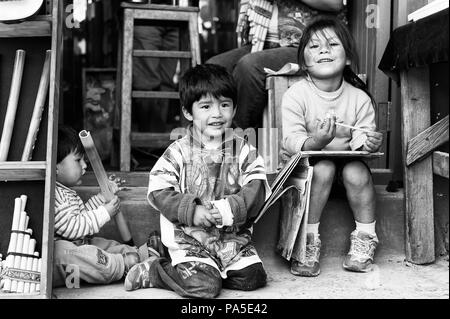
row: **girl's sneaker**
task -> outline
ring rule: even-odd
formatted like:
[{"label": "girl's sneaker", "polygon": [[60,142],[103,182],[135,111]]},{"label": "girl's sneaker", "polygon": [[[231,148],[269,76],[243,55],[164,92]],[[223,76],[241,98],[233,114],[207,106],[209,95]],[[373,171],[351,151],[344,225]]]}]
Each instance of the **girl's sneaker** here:
[{"label": "girl's sneaker", "polygon": [[291,263],[291,270],[290,270],[292,274],[297,276],[312,277],[318,276],[320,273],[320,268],[319,259],[320,255],[321,241],[318,237],[311,233],[307,233],[306,254],[306,260],[303,264],[293,259]]},{"label": "girl's sneaker", "polygon": [[360,272],[367,272],[372,269],[374,253],[378,243],[378,239],[376,235],[374,236],[369,234],[362,231],[356,230],[352,232],[350,237],[351,243],[350,249],[344,261],[343,265],[344,269],[351,271]]}]

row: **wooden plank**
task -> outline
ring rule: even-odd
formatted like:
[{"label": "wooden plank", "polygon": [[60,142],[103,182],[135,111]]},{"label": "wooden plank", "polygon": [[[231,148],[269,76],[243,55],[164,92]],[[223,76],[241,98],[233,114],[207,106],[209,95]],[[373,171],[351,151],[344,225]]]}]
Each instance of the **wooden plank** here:
[{"label": "wooden plank", "polygon": [[378,158],[384,155],[383,153],[377,152],[371,153],[364,151],[303,151],[302,154],[306,157],[355,157],[368,158],[372,159],[374,158]]},{"label": "wooden plank", "polygon": [[265,161],[265,165],[266,171],[269,174],[275,173],[277,171],[278,163],[278,135],[277,130],[279,129],[275,127],[275,99],[273,85],[274,79],[273,75],[266,78],[266,88],[268,91],[268,103],[266,107],[263,112],[263,126],[261,129],[261,134],[259,134],[259,139],[258,144],[260,153],[263,157]]},{"label": "wooden plank", "polygon": [[[117,178],[119,178],[124,181],[122,185],[124,188],[131,187],[148,187],[149,172],[129,172],[113,171],[109,171],[107,175],[113,175]],[[82,178],[82,182],[81,187],[90,186],[94,186],[98,188],[98,184],[97,180],[93,171],[88,171]]]},{"label": "wooden plank", "polygon": [[131,3],[121,2],[121,6],[124,8],[128,8],[140,10],[165,11],[163,10],[186,12],[198,12],[200,8],[194,7],[189,7],[173,6],[169,5],[149,4],[135,4]]},{"label": "wooden plank", "polygon": [[407,157],[406,164],[409,166],[422,158],[430,153],[435,149],[449,140],[449,116],[447,115],[446,117],[425,130],[412,139],[408,142]]},{"label": "wooden plank", "polygon": [[141,147],[165,148],[173,142],[170,138],[171,133],[143,133],[131,132],[131,138],[130,142],[132,146]]},{"label": "wooden plank", "polygon": [[45,294],[45,297],[49,299],[52,297],[53,261],[54,227],[54,205],[56,174],[57,134],[59,111],[60,93],[62,92],[61,75],[63,48],[63,24],[64,18],[63,6],[60,1],[52,1],[52,34],[50,75],[49,96],[49,105],[47,129],[47,155],[46,153],[47,164],[45,181],[43,225],[42,236],[42,256],[41,294]]},{"label": "wooden plank", "polygon": [[402,112],[401,116],[402,136],[402,149],[404,166],[405,206],[406,220],[406,259],[411,262],[418,264],[432,263],[435,259],[434,234],[433,197],[432,166],[432,161],[430,157],[409,167],[406,165],[407,149],[408,142],[420,132],[429,127],[430,123],[430,103],[429,70],[427,66],[421,68],[415,68],[401,73],[401,96],[402,104],[401,108]]},{"label": "wooden plank", "polygon": [[52,35],[51,28],[51,16],[40,16],[30,20],[24,21],[20,23],[11,23],[13,24],[0,23],[0,38],[13,37],[48,37]]},{"label": "wooden plank", "polygon": [[150,10],[140,9],[142,10],[136,9],[125,9],[127,10],[131,10],[134,18],[137,19],[156,20],[183,21],[187,22],[191,20],[192,14],[196,14],[196,12],[192,12],[167,10]]},{"label": "wooden plank", "polygon": [[178,92],[164,91],[133,91],[132,93],[132,97],[135,98],[152,98],[171,99],[179,99],[179,94]]},{"label": "wooden plank", "polygon": [[0,163],[0,180],[5,181],[9,181],[44,180],[45,178],[45,170],[47,166],[46,162],[4,162]]},{"label": "wooden plank", "polygon": [[444,177],[448,179],[449,177],[449,155],[448,153],[440,152],[434,152],[433,155],[433,173],[440,176]]},{"label": "wooden plank", "polygon": [[134,22],[132,9],[125,9],[124,14],[123,31],[122,54],[122,72],[121,83],[122,93],[121,100],[122,104],[121,115],[120,146],[120,171],[130,171],[131,149],[130,141],[131,127],[131,113],[132,91],[132,61],[133,39]]},{"label": "wooden plank", "polygon": [[274,123],[275,123],[274,127],[278,129],[278,145],[279,149],[277,153],[279,162],[281,162],[281,154],[280,150],[282,146],[283,141],[282,116],[281,109],[282,97],[289,87],[289,76],[276,76],[274,82],[274,94],[275,98],[274,111],[273,118],[274,116]]},{"label": "wooden plank", "polygon": [[192,56],[191,52],[187,51],[173,51],[153,50],[134,50],[133,52],[133,56],[136,57],[148,57],[169,58],[179,58],[190,59]]},{"label": "wooden plank", "polygon": [[198,21],[198,13],[196,12],[194,13],[190,13],[189,16],[189,27],[188,25],[189,31],[190,47],[193,57],[191,61],[192,68],[199,64],[201,64],[201,56],[199,40]]}]

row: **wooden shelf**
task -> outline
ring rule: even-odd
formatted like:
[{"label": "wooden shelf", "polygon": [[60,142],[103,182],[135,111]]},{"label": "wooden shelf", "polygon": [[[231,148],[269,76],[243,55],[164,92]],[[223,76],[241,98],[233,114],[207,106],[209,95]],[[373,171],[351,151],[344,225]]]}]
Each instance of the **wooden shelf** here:
[{"label": "wooden shelf", "polygon": [[42,299],[46,298],[38,292],[32,294],[28,293],[27,294],[21,293],[6,293],[0,292],[0,299]]},{"label": "wooden shelf", "polygon": [[47,164],[43,161],[35,162],[4,162],[0,163],[0,181],[18,181],[33,180],[37,181],[41,180],[45,180],[45,172]]},{"label": "wooden shelf", "polygon": [[4,38],[15,37],[13,38],[22,37],[51,37],[52,21],[51,16],[43,16],[37,16],[30,20],[26,20],[21,22],[13,23],[0,23],[0,38]]}]

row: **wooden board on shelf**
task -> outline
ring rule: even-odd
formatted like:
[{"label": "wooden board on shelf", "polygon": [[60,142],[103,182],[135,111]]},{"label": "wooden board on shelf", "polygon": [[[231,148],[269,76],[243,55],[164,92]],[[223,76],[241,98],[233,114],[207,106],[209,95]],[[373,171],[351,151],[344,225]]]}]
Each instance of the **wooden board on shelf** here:
[{"label": "wooden board on shelf", "polygon": [[29,20],[18,23],[9,24],[0,22],[0,38],[4,38],[13,37],[15,38],[20,37],[50,37],[51,33],[52,25],[51,16],[37,16]]}]

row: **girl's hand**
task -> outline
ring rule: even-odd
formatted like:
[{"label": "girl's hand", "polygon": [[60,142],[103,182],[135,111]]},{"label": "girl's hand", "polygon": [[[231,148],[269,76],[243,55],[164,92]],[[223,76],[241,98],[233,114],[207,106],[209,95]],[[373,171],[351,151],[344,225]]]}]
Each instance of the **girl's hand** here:
[{"label": "girl's hand", "polygon": [[316,119],[316,125],[314,133],[311,136],[318,150],[322,149],[331,142],[334,138],[336,134],[336,116],[331,116],[333,117],[328,117],[322,120]]},{"label": "girl's hand", "polygon": [[367,141],[366,139],[364,146],[363,144],[363,150],[367,151],[372,153],[378,151],[382,144],[383,138],[383,134],[379,132],[373,132],[371,133],[366,133],[367,137]]},{"label": "girl's hand", "polygon": [[111,217],[115,216],[119,211],[120,207],[120,201],[118,197],[118,196],[115,195],[112,200],[105,204],[104,206],[108,212],[110,216]]},{"label": "girl's hand", "polygon": [[210,209],[211,216],[215,219],[215,225],[222,225],[223,221],[222,220],[222,216],[217,208],[213,207],[214,208]]},{"label": "girl's hand", "polygon": [[216,224],[216,220],[215,219],[212,215],[209,209],[202,205],[197,205],[194,212],[193,221],[193,225],[195,226],[208,228]]},{"label": "girl's hand", "polygon": [[108,177],[109,181],[108,180],[109,187],[110,189],[113,194],[117,194],[118,190],[119,191],[123,189],[120,187],[125,181],[118,177],[116,178],[117,177],[113,174]]}]

